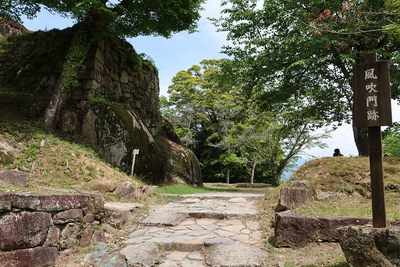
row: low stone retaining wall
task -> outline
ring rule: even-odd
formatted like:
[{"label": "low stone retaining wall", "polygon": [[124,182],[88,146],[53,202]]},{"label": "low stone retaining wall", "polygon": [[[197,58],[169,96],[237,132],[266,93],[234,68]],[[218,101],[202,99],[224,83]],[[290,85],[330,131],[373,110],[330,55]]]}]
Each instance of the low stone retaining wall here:
[{"label": "low stone retaining wall", "polygon": [[289,211],[276,213],[275,218],[275,238],[276,246],[281,247],[302,247],[311,242],[338,242],[340,237],[337,228],[352,225],[364,225],[372,222],[372,219],[368,218],[341,217],[325,216],[315,216],[293,213]]},{"label": "low stone retaining wall", "polygon": [[93,242],[101,242],[105,241],[104,232],[96,227],[100,222],[104,207],[104,202],[102,196],[96,193],[90,194],[23,194],[5,193],[0,196],[0,266],[16,266],[20,267],[27,266],[31,267],[48,266],[53,266],[57,261],[58,255],[58,251],[76,246],[86,246]]}]

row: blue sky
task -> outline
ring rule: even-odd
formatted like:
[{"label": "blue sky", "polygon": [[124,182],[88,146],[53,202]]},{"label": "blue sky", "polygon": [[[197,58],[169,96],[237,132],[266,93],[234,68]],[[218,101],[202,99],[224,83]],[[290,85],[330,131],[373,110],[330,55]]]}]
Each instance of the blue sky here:
[{"label": "blue sky", "polygon": [[[204,8],[197,33],[189,34],[186,32],[179,33],[168,39],[160,37],[140,37],[128,39],[138,53],[144,53],[153,59],[159,71],[160,87],[161,95],[167,95],[168,86],[171,84],[171,79],[181,70],[186,70],[192,66],[197,64],[204,59],[220,59],[226,57],[219,53],[223,45],[227,43],[225,34],[216,32],[216,28],[212,24],[206,17],[219,17],[221,8],[219,0],[208,0]],[[356,155],[358,154],[353,138],[352,130],[350,125],[343,125],[331,134],[331,138],[324,140],[328,144],[328,148],[324,149],[316,148],[306,151],[307,153],[317,157],[332,156],[334,148],[340,148],[342,152],[345,156]],[[73,25],[73,21],[61,17],[56,15],[52,15],[46,12],[42,12],[33,20],[23,19],[23,23],[25,27],[32,31],[41,30],[49,30],[54,28],[63,29]],[[400,107],[392,100],[392,105],[393,121],[400,121]]]}]

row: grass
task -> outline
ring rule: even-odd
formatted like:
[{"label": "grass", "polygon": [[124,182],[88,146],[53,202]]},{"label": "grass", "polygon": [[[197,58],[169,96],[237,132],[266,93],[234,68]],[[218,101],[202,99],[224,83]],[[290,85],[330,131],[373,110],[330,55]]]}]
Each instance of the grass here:
[{"label": "grass", "polygon": [[188,185],[186,184],[172,184],[170,185],[166,185],[160,186],[158,191],[161,193],[171,194],[175,194],[179,195],[186,194],[207,193],[216,192],[237,191],[241,189],[233,188],[217,188],[202,186],[196,186],[198,187]]}]

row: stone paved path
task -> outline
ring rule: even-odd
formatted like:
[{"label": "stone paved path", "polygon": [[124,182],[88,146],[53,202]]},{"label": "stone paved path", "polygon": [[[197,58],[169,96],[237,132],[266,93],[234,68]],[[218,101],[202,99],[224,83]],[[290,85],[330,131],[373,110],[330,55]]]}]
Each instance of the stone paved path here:
[{"label": "stone paved path", "polygon": [[125,246],[120,252],[128,261],[128,266],[149,266],[172,267],[200,267],[204,266],[219,267],[253,267],[262,266],[262,262],[266,252],[262,249],[263,246],[259,222],[255,219],[256,209],[254,197],[262,196],[265,192],[252,191],[254,192],[242,192],[210,194],[186,195],[179,199],[162,206],[151,207],[147,216],[142,220],[140,224],[123,242]]}]

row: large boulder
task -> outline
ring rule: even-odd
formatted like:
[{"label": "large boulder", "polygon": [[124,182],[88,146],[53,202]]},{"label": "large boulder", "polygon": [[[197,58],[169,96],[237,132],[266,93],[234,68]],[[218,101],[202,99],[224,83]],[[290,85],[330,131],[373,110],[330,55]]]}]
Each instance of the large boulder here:
[{"label": "large boulder", "polygon": [[169,144],[172,153],[171,153],[172,179],[180,179],[187,183],[187,184],[201,186],[203,185],[200,166],[199,162],[195,154],[191,150],[184,146],[171,141],[167,140]]},{"label": "large boulder", "polygon": [[347,260],[352,266],[384,266],[388,267],[393,266],[400,266],[400,228],[381,228],[363,227],[352,226],[348,227],[343,227],[338,229],[340,236],[339,242]]}]

